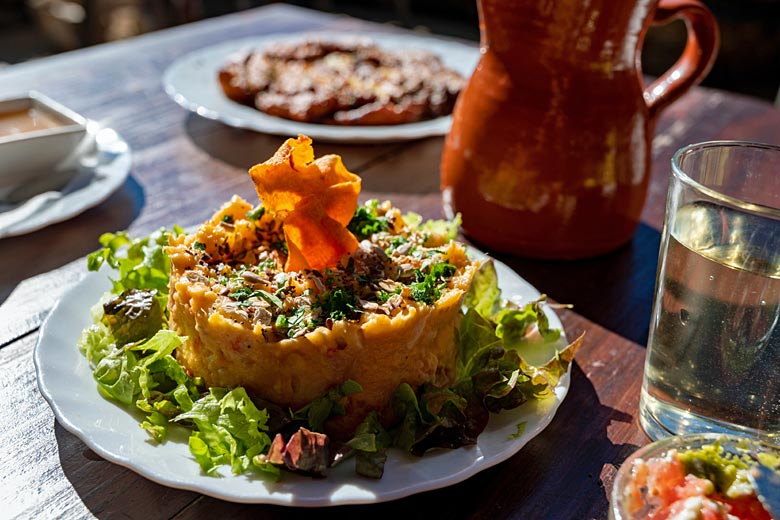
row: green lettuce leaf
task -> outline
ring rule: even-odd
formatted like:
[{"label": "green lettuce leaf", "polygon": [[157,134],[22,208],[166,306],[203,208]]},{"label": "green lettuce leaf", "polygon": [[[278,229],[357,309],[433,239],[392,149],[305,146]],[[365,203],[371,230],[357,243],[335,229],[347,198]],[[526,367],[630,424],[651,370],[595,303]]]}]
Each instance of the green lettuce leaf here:
[{"label": "green lettuce leaf", "polygon": [[365,477],[378,479],[383,476],[384,466],[387,459],[387,449],[392,445],[393,439],[381,424],[375,411],[371,411],[361,424],[356,428],[355,436],[346,444],[356,451],[356,472]]},{"label": "green lettuce leaf", "polygon": [[363,205],[357,207],[352,219],[348,224],[347,229],[354,234],[357,240],[363,240],[369,238],[375,233],[389,230],[389,221],[384,217],[379,217],[377,210],[379,202],[376,200],[369,200]]},{"label": "green lettuce leaf", "polygon": [[416,393],[408,383],[402,383],[396,390],[392,400],[392,404],[395,417],[399,419],[399,424],[394,433],[394,446],[406,451],[411,451],[416,439],[417,432],[423,423],[422,413],[420,409]]},{"label": "green lettuce leaf", "polygon": [[494,264],[492,260],[488,260],[483,262],[475,274],[470,287],[464,298],[464,304],[467,309],[476,311],[482,316],[489,319],[499,310],[501,302],[501,292],[499,288],[497,275]]},{"label": "green lettuce leaf", "polygon": [[453,220],[439,219],[434,219],[428,220],[418,227],[420,230],[428,233],[428,238],[424,244],[427,248],[429,244],[442,244],[457,238],[459,229],[462,222],[461,215],[457,214]]},{"label": "green lettuce leaf", "polygon": [[356,382],[351,380],[346,380],[342,385],[334,387],[329,390],[322,396],[314,400],[306,406],[295,412],[294,418],[307,421],[311,429],[316,432],[324,432],[324,424],[331,416],[340,415],[344,415],[345,411],[342,403],[344,398],[352,394],[362,391],[362,387]]},{"label": "green lettuce leaf", "polygon": [[423,246],[430,247],[444,244],[457,238],[462,219],[460,214],[457,214],[453,220],[439,219],[432,219],[424,221],[421,215],[414,212],[407,212],[403,217],[405,224],[410,227],[427,233]]},{"label": "green lettuce leaf", "polygon": [[502,340],[495,335],[495,324],[472,308],[469,307],[461,321],[460,327],[457,332],[457,339],[459,348],[458,367],[458,374],[463,374],[470,373],[469,365],[472,364],[477,352],[486,348],[502,346]]},{"label": "green lettuce leaf", "polygon": [[130,405],[134,403],[135,397],[141,390],[138,381],[139,373],[137,360],[134,354],[126,349],[118,348],[103,357],[95,367],[93,373],[94,377],[98,384],[98,389],[102,395],[116,400],[125,405]]},{"label": "green lettuce leaf", "polygon": [[268,415],[265,411],[257,408],[244,389],[240,387],[230,390],[212,387],[207,394],[193,403],[191,409],[174,417],[172,421],[180,423],[185,422],[192,424],[194,428],[189,441],[190,451],[205,473],[213,474],[219,465],[229,464],[234,474],[241,474],[252,468],[277,478],[280,472],[274,465],[266,461],[262,456],[271,444],[267,426]]},{"label": "green lettuce leaf", "polygon": [[158,441],[163,441],[167,434],[167,420],[182,411],[182,406],[190,406],[193,399],[199,395],[198,381],[188,376],[181,365],[172,356],[172,352],[186,339],[165,328],[158,330],[150,339],[119,346],[107,327],[99,322],[87,328],[82,334],[78,344],[93,368],[93,375],[103,396],[129,406],[134,405],[148,416],[141,425]]},{"label": "green lettuce leaf", "polygon": [[115,348],[114,339],[109,330],[102,322],[98,321],[82,331],[78,340],[77,345],[82,354],[86,357],[91,367],[94,367]]},{"label": "green lettuce leaf", "polygon": [[119,294],[128,289],[156,290],[162,308],[166,308],[170,270],[170,261],[164,251],[164,247],[168,245],[170,235],[177,235],[184,232],[180,227],[176,226],[171,230],[161,229],[146,237],[131,239],[125,231],[114,233],[105,233],[99,239],[102,248],[90,254],[87,259],[89,271],[97,271],[104,263],[118,271],[118,277],[113,282],[112,293]]}]

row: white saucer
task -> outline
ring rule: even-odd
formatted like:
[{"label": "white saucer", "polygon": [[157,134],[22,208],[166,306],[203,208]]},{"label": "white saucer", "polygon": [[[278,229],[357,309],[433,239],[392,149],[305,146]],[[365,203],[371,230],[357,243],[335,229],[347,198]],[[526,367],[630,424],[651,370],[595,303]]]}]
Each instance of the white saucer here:
[{"label": "white saucer", "polygon": [[66,184],[56,191],[47,191],[16,204],[0,204],[0,238],[23,235],[71,218],[104,201],[123,184],[129,173],[131,164],[131,150],[122,137],[109,127],[95,130],[95,149],[86,152],[75,172]]}]

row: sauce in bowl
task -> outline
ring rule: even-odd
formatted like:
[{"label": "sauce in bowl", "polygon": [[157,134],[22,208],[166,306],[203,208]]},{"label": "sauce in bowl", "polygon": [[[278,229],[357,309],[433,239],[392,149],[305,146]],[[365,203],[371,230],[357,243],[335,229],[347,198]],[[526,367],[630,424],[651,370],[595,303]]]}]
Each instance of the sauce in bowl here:
[{"label": "sauce in bowl", "polygon": [[66,126],[70,124],[65,121],[57,117],[53,114],[36,107],[29,107],[31,108],[0,113],[0,137],[10,136],[18,134]]}]

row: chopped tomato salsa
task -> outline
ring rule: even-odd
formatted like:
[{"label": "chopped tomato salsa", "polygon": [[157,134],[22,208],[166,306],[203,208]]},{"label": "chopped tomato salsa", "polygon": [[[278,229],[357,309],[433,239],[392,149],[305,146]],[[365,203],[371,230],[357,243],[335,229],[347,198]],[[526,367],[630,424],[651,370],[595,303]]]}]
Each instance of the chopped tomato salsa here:
[{"label": "chopped tomato salsa", "polygon": [[743,461],[724,458],[717,450],[708,446],[700,452],[687,452],[682,454],[675,450],[671,450],[661,457],[655,457],[647,460],[636,459],[631,468],[631,476],[624,492],[624,498],[631,520],[773,520],[760,502],[747,476],[747,467]]}]

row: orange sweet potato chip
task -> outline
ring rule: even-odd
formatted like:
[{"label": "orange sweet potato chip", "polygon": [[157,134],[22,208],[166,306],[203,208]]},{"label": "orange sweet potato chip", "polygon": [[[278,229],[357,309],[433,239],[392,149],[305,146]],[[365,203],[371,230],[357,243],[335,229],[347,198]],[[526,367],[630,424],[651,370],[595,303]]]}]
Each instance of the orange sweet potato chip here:
[{"label": "orange sweet potato chip", "polygon": [[305,269],[319,269],[335,266],[343,255],[354,252],[358,246],[357,240],[346,228],[356,209],[362,180],[347,170],[339,155],[326,155],[315,160],[310,138],[299,134],[297,139],[288,139],[268,161],[252,167],[249,171],[259,197],[266,210],[283,220],[285,235],[289,252],[285,270],[289,272]]}]

